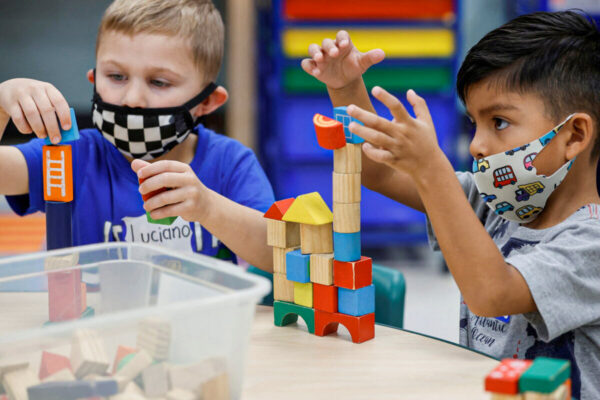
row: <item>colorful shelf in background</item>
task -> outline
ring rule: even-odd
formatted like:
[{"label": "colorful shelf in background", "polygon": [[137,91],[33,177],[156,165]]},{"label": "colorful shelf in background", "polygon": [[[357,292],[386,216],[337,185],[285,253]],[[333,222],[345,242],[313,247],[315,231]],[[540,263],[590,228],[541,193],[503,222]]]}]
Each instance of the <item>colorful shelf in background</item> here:
[{"label": "colorful shelf in background", "polygon": [[38,213],[22,217],[11,213],[7,214],[0,214],[0,255],[11,255],[23,253],[35,252],[43,250],[46,236],[46,219],[44,214]]},{"label": "colorful shelf in background", "polygon": [[437,19],[454,19],[454,7],[453,0],[431,0],[418,2],[413,0],[329,0],[325,1],[319,0],[285,0],[283,7],[283,16],[290,20],[330,20],[334,19],[349,20],[376,19],[386,20],[401,19],[416,19],[420,20]]},{"label": "colorful shelf in background", "polygon": [[[371,29],[355,28],[351,27],[347,29],[356,47],[362,52],[377,48],[383,49],[388,58],[445,58],[452,57],[455,52],[454,32],[450,29],[385,29],[377,28]],[[290,28],[282,31],[282,46],[284,55],[291,58],[307,58],[309,45],[313,43],[321,43],[324,38],[334,38],[338,29],[308,29]]]}]

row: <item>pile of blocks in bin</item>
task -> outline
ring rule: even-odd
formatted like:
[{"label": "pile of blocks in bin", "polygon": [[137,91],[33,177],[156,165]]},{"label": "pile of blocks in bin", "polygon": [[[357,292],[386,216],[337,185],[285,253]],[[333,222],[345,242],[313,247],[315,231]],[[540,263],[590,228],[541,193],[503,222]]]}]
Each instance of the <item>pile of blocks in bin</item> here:
[{"label": "pile of blocks in bin", "polygon": [[304,319],[310,333],[321,336],[336,332],[340,323],[349,330],[353,343],[361,343],[374,337],[375,309],[375,289],[372,283],[372,260],[361,255],[360,229],[361,173],[361,139],[351,134],[347,127],[351,119],[347,114],[345,107],[334,108],[335,120],[316,114],[313,120],[319,144],[324,148],[334,150],[333,195],[333,214],[319,194],[315,192],[275,202],[264,215],[268,220],[267,244],[273,247],[274,281],[274,323],[279,327],[297,321],[299,315]]},{"label": "pile of blocks in bin", "polygon": [[73,335],[69,357],[56,352],[42,351],[39,372],[37,376],[28,361],[10,362],[0,361],[0,378],[5,394],[0,395],[0,400],[63,400],[107,398],[113,400],[141,400],[145,399],[184,400],[214,399],[219,400],[229,399],[229,381],[224,358],[210,358],[197,363],[184,365],[168,363],[171,340],[171,327],[168,321],[158,318],[148,318],[139,323],[135,348],[124,346],[118,346],[112,369],[109,373],[110,362],[102,338],[98,332],[90,329],[78,329]]},{"label": "pile of blocks in bin", "polygon": [[492,393],[492,400],[571,400],[570,362],[566,360],[542,357],[533,360],[505,359],[485,377],[485,390]]}]

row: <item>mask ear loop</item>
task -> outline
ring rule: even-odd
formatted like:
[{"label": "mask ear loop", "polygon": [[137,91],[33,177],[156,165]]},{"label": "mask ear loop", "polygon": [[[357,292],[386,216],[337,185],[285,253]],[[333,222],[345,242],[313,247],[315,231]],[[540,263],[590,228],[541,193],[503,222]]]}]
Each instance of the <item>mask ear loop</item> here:
[{"label": "mask ear loop", "polygon": [[[216,90],[217,86],[214,82],[210,81],[206,86],[200,93],[193,98],[186,102],[182,107],[188,110],[188,114],[185,116],[189,115],[191,120],[191,126],[194,127],[201,123],[203,124],[206,119],[206,114],[195,118],[191,114],[191,109],[198,105],[206,99]],[[193,129],[192,128],[192,133],[195,133]]]}]

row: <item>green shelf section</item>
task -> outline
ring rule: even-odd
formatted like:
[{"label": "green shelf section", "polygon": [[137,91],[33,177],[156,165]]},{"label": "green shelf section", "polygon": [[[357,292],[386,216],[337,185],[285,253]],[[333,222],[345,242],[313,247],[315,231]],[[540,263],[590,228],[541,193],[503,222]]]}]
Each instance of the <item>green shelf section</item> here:
[{"label": "green shelf section", "polygon": [[[404,91],[412,88],[418,92],[446,92],[451,90],[453,85],[452,72],[451,68],[442,66],[432,66],[416,67],[413,66],[409,67],[386,67],[371,69],[364,74],[365,83],[369,89],[375,86],[380,86],[390,91]],[[286,93],[295,94],[303,94],[326,93],[326,86],[305,72],[299,67],[288,67],[284,69],[283,80],[284,89]]]},{"label": "green shelf section", "polygon": [[543,357],[539,357],[534,360],[532,365],[522,374],[519,380],[519,392],[531,391],[542,393],[551,393],[569,378],[571,369],[569,360],[556,359]]}]

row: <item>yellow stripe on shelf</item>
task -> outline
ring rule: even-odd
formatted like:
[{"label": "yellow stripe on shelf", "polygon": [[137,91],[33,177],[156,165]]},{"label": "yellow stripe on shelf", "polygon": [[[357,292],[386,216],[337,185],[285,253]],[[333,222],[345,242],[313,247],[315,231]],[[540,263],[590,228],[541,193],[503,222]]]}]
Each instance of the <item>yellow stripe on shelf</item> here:
[{"label": "yellow stripe on shelf", "polygon": [[[348,29],[351,38],[356,47],[363,52],[376,48],[383,49],[387,57],[406,58],[431,58],[440,58],[452,56],[455,50],[453,30],[444,29]],[[308,46],[312,43],[321,44],[323,39],[328,38],[335,39],[337,30],[317,29],[289,29],[283,32],[282,43],[285,55],[291,58],[302,58],[308,56]]]}]

